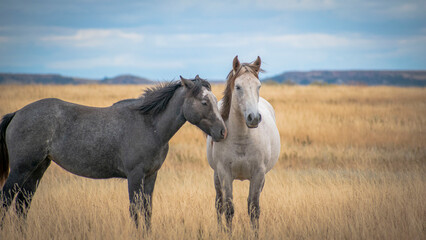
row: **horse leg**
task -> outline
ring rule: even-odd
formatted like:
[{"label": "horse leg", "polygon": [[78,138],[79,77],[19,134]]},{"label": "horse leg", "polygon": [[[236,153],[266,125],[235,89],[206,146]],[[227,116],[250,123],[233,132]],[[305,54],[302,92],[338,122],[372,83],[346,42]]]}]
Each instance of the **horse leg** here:
[{"label": "horse leg", "polygon": [[145,225],[148,232],[151,228],[152,205],[152,196],[157,176],[157,172],[155,172],[155,173],[145,178],[144,182],[143,191],[143,199],[142,197],[143,206],[142,210],[144,214],[145,220]]},{"label": "horse leg", "polygon": [[227,226],[227,229],[231,235],[232,231],[232,220],[234,215],[233,194],[233,184],[232,186],[233,180],[231,174],[225,171],[219,171],[218,173],[219,179],[221,186],[224,191],[225,194],[224,199],[225,200],[224,205],[224,209]]},{"label": "horse leg", "polygon": [[222,229],[222,215],[224,211],[223,202],[223,194],[219,178],[217,173],[215,170],[214,177],[214,182],[216,191],[216,195],[215,206],[217,214],[217,220],[219,229]]},{"label": "horse leg", "polygon": [[137,229],[139,225],[138,217],[139,219],[139,213],[141,210],[140,204],[142,189],[142,183],[143,175],[139,176],[128,177],[128,189],[130,205],[129,208],[130,214],[134,221],[136,226]]},{"label": "horse leg", "polygon": [[26,216],[26,211],[28,210],[32,195],[33,195],[37,186],[37,181],[41,179],[42,175],[50,164],[50,159],[46,159],[38,163],[34,164],[35,162],[24,161],[20,164],[14,165],[11,170],[9,176],[0,192],[2,203],[3,212],[1,216],[0,222],[0,226],[7,211],[11,205],[16,195],[18,195],[16,199],[15,205],[17,213],[25,218]]},{"label": "horse leg", "polygon": [[140,176],[130,177],[128,180],[130,206],[129,208],[131,216],[135,222],[137,229],[139,225],[138,218],[139,220],[139,213],[142,211],[144,215],[146,229],[149,231],[151,226],[152,204],[152,195],[154,188],[155,182],[157,175],[157,171],[151,175],[146,177]]},{"label": "horse leg", "polygon": [[0,230],[4,229],[3,228],[3,225],[4,219],[8,210],[12,203],[15,196],[18,192],[19,191],[18,184],[15,184],[17,178],[19,177],[15,172],[11,171],[3,187],[0,191],[1,202],[0,217]]},{"label": "horse leg", "polygon": [[23,186],[21,188],[17,195],[15,202],[16,202],[15,208],[17,213],[24,218],[26,218],[31,202],[39,183],[45,172],[50,165],[51,161],[50,159],[46,158],[45,161],[41,162],[39,166],[35,169],[27,179]]},{"label": "horse leg", "polygon": [[259,200],[260,198],[260,194],[263,188],[265,179],[265,174],[262,172],[258,172],[258,173],[254,175],[250,181],[250,187],[248,201],[248,213],[250,217],[251,221],[251,225],[252,227],[255,231],[256,237],[258,233],[259,224],[260,210]]},{"label": "horse leg", "polygon": [[0,192],[2,203],[2,214],[0,222],[0,226],[1,224],[4,216],[8,210],[14,199],[19,190],[18,183],[16,182],[19,182],[20,178],[23,178],[15,171],[11,171],[3,187]]}]

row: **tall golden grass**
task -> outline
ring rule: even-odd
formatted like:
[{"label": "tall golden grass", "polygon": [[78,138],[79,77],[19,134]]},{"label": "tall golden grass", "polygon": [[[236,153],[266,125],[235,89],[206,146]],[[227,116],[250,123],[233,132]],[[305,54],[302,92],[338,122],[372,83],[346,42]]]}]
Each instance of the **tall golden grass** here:
[{"label": "tall golden grass", "polygon": [[[426,239],[426,88],[369,87],[355,86],[272,86],[264,85],[260,94],[274,106],[282,145],[280,159],[274,169],[267,174],[265,187],[261,197],[260,239]],[[23,222],[10,210],[6,215],[0,239],[141,239],[220,239],[229,237],[217,228],[214,204],[213,172],[208,165],[205,155],[205,139],[200,130],[188,123],[171,140],[169,154],[159,174],[153,197],[153,226],[151,234],[144,235],[143,230],[135,228],[128,212],[127,183],[123,180],[95,180],[78,177],[66,172],[54,164],[48,169],[35,195],[27,220]],[[0,86],[0,115],[15,111],[29,103],[42,98],[55,97],[77,103],[95,106],[107,106],[121,99],[138,97],[146,86],[115,86],[93,85],[67,86]],[[247,212],[248,181],[235,181],[234,186],[235,217],[232,239],[253,239],[254,235],[250,228]],[[220,98],[224,85],[213,85],[213,92]]]}]

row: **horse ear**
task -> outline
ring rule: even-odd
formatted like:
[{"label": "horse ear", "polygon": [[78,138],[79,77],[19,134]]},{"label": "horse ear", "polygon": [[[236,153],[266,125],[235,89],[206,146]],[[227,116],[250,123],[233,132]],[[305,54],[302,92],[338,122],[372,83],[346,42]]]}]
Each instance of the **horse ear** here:
[{"label": "horse ear", "polygon": [[196,77],[194,78],[199,80],[200,78],[198,74],[195,76]]},{"label": "horse ear", "polygon": [[191,80],[186,79],[181,76],[180,75],[181,80],[181,84],[187,88],[190,89],[195,85]]},{"label": "horse ear", "polygon": [[233,60],[233,70],[235,74],[238,70],[240,66],[240,63],[238,59],[238,54]]},{"label": "horse ear", "polygon": [[256,60],[252,63],[252,65],[255,69],[258,74],[260,69],[261,64],[261,60],[259,56],[258,56]]}]

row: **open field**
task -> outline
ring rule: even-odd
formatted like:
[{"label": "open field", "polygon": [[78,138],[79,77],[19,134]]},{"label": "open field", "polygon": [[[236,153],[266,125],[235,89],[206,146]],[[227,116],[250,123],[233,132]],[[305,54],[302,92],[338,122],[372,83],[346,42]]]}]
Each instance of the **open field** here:
[{"label": "open field", "polygon": [[[261,197],[260,239],[426,239],[426,88],[369,87],[355,86],[298,86],[264,85],[260,94],[274,106],[282,145],[280,158],[277,165],[266,177],[265,187]],[[25,225],[10,211],[6,214],[4,228],[0,232],[0,239],[141,239],[143,231],[135,229],[128,212],[127,182],[123,180],[94,180],[73,176],[52,163],[43,178],[35,196]],[[153,199],[152,233],[144,238],[153,239],[222,239],[228,235],[217,231],[214,202],[213,172],[208,165],[205,155],[205,139],[201,131],[187,123],[171,141],[169,154],[158,176]],[[94,106],[108,106],[121,99],[138,97],[146,86],[117,86],[95,85],[63,86],[26,86],[0,85],[0,115],[15,111],[29,103],[42,98],[55,97],[72,102]],[[235,213],[233,239],[254,239],[247,213],[248,182],[234,181]],[[213,85],[213,91],[220,99],[223,85]]]}]

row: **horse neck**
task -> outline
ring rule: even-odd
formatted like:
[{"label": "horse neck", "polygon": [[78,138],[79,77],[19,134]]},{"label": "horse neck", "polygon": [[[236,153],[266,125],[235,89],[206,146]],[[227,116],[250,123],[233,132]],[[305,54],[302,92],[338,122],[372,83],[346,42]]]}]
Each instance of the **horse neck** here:
[{"label": "horse neck", "polygon": [[165,110],[159,114],[153,119],[155,130],[161,142],[167,143],[183,125],[186,121],[183,114],[182,107],[184,102],[185,96],[184,88],[182,87],[177,89],[168,104]]}]

